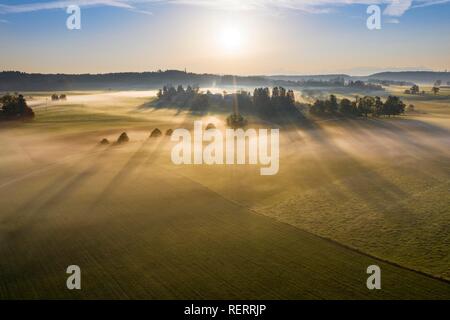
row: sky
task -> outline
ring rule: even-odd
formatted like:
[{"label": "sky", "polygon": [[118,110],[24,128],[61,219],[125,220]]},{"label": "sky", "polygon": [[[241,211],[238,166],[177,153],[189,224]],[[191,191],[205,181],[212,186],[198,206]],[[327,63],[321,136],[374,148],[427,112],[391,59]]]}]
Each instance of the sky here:
[{"label": "sky", "polygon": [[[363,75],[386,70],[450,70],[450,0],[74,0],[70,1],[50,0],[0,0],[0,70],[47,73],[86,73],[135,72],[175,69],[199,73],[249,75],[345,73],[355,75]],[[66,12],[68,5],[79,5],[81,12],[81,30],[69,30],[65,24],[70,15]],[[368,30],[366,23],[369,16],[367,9],[369,5],[377,5],[381,10],[381,30]]]}]

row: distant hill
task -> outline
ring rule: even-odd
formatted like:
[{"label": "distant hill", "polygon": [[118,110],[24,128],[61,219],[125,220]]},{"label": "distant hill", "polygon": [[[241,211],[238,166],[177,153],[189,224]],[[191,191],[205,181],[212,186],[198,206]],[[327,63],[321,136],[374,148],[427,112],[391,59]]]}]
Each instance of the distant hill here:
[{"label": "distant hill", "polygon": [[131,72],[123,73],[95,74],[50,74],[28,73],[13,71],[0,72],[0,92],[29,91],[59,91],[82,90],[115,90],[159,88],[165,85],[179,85],[177,84],[205,87],[211,87],[216,86],[220,87],[231,86],[243,87],[248,86],[274,86],[279,85],[287,87],[291,86],[297,86],[297,81],[327,81],[339,78],[348,81],[363,80],[398,81],[420,83],[433,83],[437,80],[441,80],[444,86],[450,79],[450,72],[430,72],[426,71],[406,72],[383,72],[364,77],[354,77],[344,74],[312,75],[287,75],[265,76],[241,76],[187,73],[183,71],[173,70],[136,73]]},{"label": "distant hill", "polygon": [[427,83],[431,84],[440,79],[444,85],[448,81],[450,81],[450,72],[441,72],[419,71],[404,71],[402,72],[383,72],[370,75],[369,79],[385,80],[398,81],[402,81],[418,83]]},{"label": "distant hill", "polygon": [[162,86],[171,84],[176,85],[180,84],[185,85],[197,85],[202,87],[235,85],[242,86],[259,86],[270,85],[270,80],[263,77],[241,77],[229,75],[197,74],[174,70],[137,73],[84,74],[32,74],[14,71],[0,72],[0,92],[15,91],[42,91],[79,90],[138,89],[159,88]]},{"label": "distant hill", "polygon": [[344,74],[326,74],[324,75],[278,75],[268,76],[267,78],[274,80],[295,81],[306,81],[310,80],[321,81],[328,81],[333,79],[342,78],[346,80],[351,80],[352,78],[351,76]]}]

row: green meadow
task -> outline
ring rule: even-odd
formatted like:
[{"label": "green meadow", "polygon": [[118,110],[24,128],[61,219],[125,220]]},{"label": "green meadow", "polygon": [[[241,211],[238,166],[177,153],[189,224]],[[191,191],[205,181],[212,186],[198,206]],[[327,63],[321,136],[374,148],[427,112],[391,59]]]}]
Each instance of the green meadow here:
[{"label": "green meadow", "polygon": [[[259,176],[259,166],[175,166],[169,158],[173,144],[168,137],[148,138],[152,129],[192,128],[194,119],[214,123],[220,130],[225,128],[225,115],[213,113],[198,115],[172,109],[154,109],[147,106],[157,93],[150,91],[68,93],[68,101],[50,102],[46,93],[26,93],[29,103],[37,117],[30,123],[0,123],[0,299],[384,299],[450,299],[450,92],[444,90],[437,96],[405,96],[399,87],[391,91],[416,108],[402,117],[357,119],[313,119],[280,128],[280,170],[277,176]],[[70,291],[66,287],[68,265],[80,265],[82,272],[82,291]],[[382,290],[369,291],[366,286],[367,268],[378,264],[382,271]],[[104,137],[113,143],[124,131],[131,141],[123,145],[99,145]]]}]

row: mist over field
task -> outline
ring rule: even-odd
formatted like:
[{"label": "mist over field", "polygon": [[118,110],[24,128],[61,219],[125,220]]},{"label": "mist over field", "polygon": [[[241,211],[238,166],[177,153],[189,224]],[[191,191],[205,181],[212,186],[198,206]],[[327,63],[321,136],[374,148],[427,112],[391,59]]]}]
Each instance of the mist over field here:
[{"label": "mist over field", "polygon": [[[449,279],[449,157],[449,99],[415,101],[415,111],[399,118],[305,118],[299,122],[269,125],[280,130],[280,170],[276,176],[260,176],[258,165],[174,165],[169,157],[174,144],[169,137],[149,138],[151,131],[181,128],[192,130],[195,120],[212,123],[220,130],[225,130],[227,111],[195,113],[178,108],[152,108],[157,91],[80,92],[66,92],[67,100],[52,102],[48,93],[30,93],[25,95],[36,114],[35,121],[26,124],[4,123],[1,129],[0,189],[9,196],[0,198],[1,213],[0,246],[2,276],[0,294],[4,298],[191,298],[326,298],[449,298],[450,286],[436,278]],[[82,264],[87,290],[78,293],[63,290],[65,274],[59,271],[72,264]],[[385,291],[371,293],[364,287],[365,268],[371,264],[382,265]],[[98,145],[103,138],[113,142],[125,131],[131,141],[124,145]],[[268,127],[266,122],[251,117],[251,127]],[[332,280],[338,277],[346,281],[346,285]],[[215,88],[217,94],[230,88]],[[416,270],[435,277],[426,276],[410,270]]]},{"label": "mist over field", "polygon": [[[0,263],[0,300],[146,300],[143,312],[154,319],[158,312],[169,318],[266,318],[289,319],[310,312],[317,316],[327,310],[334,317],[345,306],[345,316],[389,315],[383,304],[362,304],[362,313],[348,303],[307,303],[303,300],[450,300],[450,0],[93,0],[0,0]],[[440,303],[426,306],[413,302],[401,310],[432,317]],[[14,312],[37,309],[14,305]],[[77,307],[64,312],[90,314]],[[114,302],[107,308],[114,311],[121,303]]]}]

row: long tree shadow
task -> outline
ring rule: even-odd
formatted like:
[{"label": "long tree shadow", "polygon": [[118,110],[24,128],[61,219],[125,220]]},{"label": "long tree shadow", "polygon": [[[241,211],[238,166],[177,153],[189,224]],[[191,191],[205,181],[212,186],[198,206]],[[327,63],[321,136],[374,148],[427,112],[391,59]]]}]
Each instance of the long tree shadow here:
[{"label": "long tree shadow", "polygon": [[[319,171],[326,175],[331,181],[336,179],[345,190],[339,191],[337,185],[333,190],[344,199],[347,192],[357,196],[375,210],[382,211],[393,202],[397,202],[405,197],[406,193],[396,185],[388,180],[381,176],[362,161],[357,159],[334,142],[333,137],[315,122],[304,119],[302,126],[295,129],[295,124],[288,127],[290,135],[297,134],[302,140],[302,136],[307,136],[309,142],[315,143],[332,155],[334,161],[329,161],[322,165],[320,154],[314,158],[319,163],[320,169]],[[359,183],[355,183],[355,177],[341,176],[339,174],[343,165],[349,170],[345,170],[353,173],[352,176],[356,175],[367,185],[362,189]],[[366,190],[370,190],[377,194],[369,193]]]},{"label": "long tree shadow", "polygon": [[[109,197],[115,188],[118,188],[122,182],[136,170],[145,166],[147,170],[151,169],[150,163],[158,154],[161,147],[168,142],[169,137],[152,138],[150,137],[142,143],[140,147],[135,151],[122,167],[118,170],[110,181],[97,197],[96,200],[90,208],[90,210],[94,210],[96,206]],[[188,115],[184,113],[182,121],[178,126],[182,128],[187,128],[192,126],[192,123],[188,123]],[[152,146],[152,149],[149,153],[148,146]]]},{"label": "long tree shadow", "polygon": [[[19,207],[5,219],[2,222],[3,225],[9,225],[16,224],[20,226],[7,234],[11,241],[26,232],[37,222],[46,218],[54,205],[61,204],[66,199],[68,194],[82,186],[84,181],[95,174],[98,169],[98,161],[106,157],[110,147],[106,147],[95,146],[96,151],[92,153],[88,152],[83,160],[89,161],[89,164],[81,171],[67,178],[67,172],[80,165],[80,162],[75,162],[55,178],[53,183],[47,185]],[[42,198],[51,193],[49,198],[42,202]]]}]

